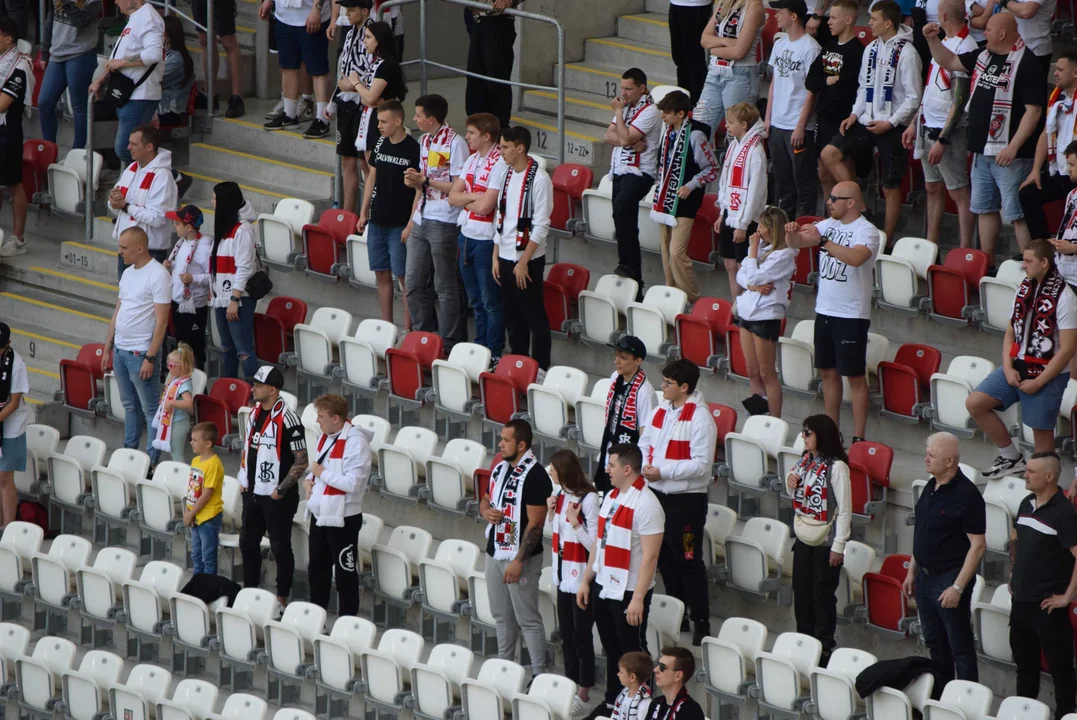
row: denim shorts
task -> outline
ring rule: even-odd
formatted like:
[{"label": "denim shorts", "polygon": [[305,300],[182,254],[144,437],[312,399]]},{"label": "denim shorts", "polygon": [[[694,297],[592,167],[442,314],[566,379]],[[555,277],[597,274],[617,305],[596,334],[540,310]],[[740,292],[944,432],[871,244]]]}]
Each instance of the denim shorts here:
[{"label": "denim shorts", "polygon": [[973,214],[995,213],[1001,210],[1003,219],[1009,223],[1022,218],[1024,214],[1019,199],[1019,189],[1021,184],[1028,176],[1033,164],[1033,158],[1015,158],[1008,167],[997,166],[994,158],[977,153],[974,157],[971,173],[971,188],[970,209]]},{"label": "denim shorts", "polygon": [[0,457],[0,472],[21,472],[26,470],[27,462],[27,447],[26,434],[24,433],[18,437],[12,438],[3,438],[0,448],[2,452],[2,457]]},{"label": "denim shorts", "polygon": [[760,87],[760,65],[735,66],[730,74],[720,74],[713,67],[709,71],[700,98],[693,112],[693,118],[708,125],[711,130],[711,138],[725,117],[725,113],[733,106],[741,102],[748,102],[754,105],[758,98]]},{"label": "denim shorts", "polygon": [[406,273],[406,244],[400,241],[404,227],[383,227],[368,222],[366,233],[369,266],[372,271],[392,271],[393,276],[403,278]]},{"label": "denim shorts", "polygon": [[981,392],[1001,402],[1000,410],[1004,411],[1015,403],[1020,402],[1021,419],[1023,424],[1037,430],[1052,430],[1056,427],[1063,395],[1070,377],[1068,372],[1061,373],[1048,383],[1036,394],[1028,395],[1007,383],[1003,369],[999,367],[987,376],[976,388],[976,392]]},{"label": "denim shorts", "polygon": [[305,26],[293,26],[279,21],[275,23],[279,68],[286,70],[297,70],[304,63],[309,76],[325,76],[329,71],[328,39],[326,33],[328,22],[323,23],[316,33],[308,33]]}]

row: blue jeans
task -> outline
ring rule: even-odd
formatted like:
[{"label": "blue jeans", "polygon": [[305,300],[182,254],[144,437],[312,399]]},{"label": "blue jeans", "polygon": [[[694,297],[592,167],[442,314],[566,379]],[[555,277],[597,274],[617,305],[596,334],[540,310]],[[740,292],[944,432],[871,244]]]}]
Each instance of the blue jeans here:
[{"label": "blue jeans", "polygon": [[97,67],[97,55],[95,51],[60,61],[50,60],[43,77],[39,94],[40,121],[43,139],[56,143],[58,123],[55,110],[58,102],[65,90],[70,90],[69,96],[74,120],[74,149],[85,148],[86,138],[86,120],[88,96],[88,90]]},{"label": "blue jeans", "polygon": [[1011,223],[1016,220],[1022,219],[1024,215],[1019,196],[1020,185],[1028,175],[1033,165],[1033,158],[1016,158],[1006,167],[998,166],[994,157],[975,152],[971,172],[971,186],[970,209],[976,215],[992,213],[1000,211],[1004,220]]},{"label": "blue jeans", "polygon": [[709,71],[699,100],[693,113],[693,118],[710,126],[712,136],[730,108],[741,102],[755,103],[758,98],[760,85],[759,65],[743,67],[734,66],[730,75],[720,75],[713,68]]},{"label": "blue jeans", "polygon": [[972,589],[971,584],[961,596],[956,608],[943,609],[937,600],[943,591],[954,584],[960,571],[958,567],[942,573],[930,574],[921,567],[917,573],[915,594],[923,638],[930,652],[935,674],[935,682],[941,687],[951,680],[956,679],[978,682],[978,668],[971,619],[971,605]]},{"label": "blue jeans", "polygon": [[193,574],[217,574],[219,538],[223,522],[223,512],[200,524],[196,524],[191,527],[191,545],[190,549]]},{"label": "blue jeans", "polygon": [[152,358],[154,367],[149,379],[143,380],[138,376],[147,353],[115,349],[113,359],[113,365],[125,414],[124,429],[124,448],[138,449],[143,425],[147,428],[147,452],[155,465],[160,452],[151,447],[153,431],[150,425],[156,413],[161,395],[160,380],[160,368],[157,357]]},{"label": "blue jeans", "polygon": [[118,123],[115,140],[114,149],[121,162],[121,170],[132,162],[132,158],[127,148],[130,134],[139,126],[150,123],[159,104],[159,100],[129,100],[126,104],[116,110]]},{"label": "blue jeans", "polygon": [[254,333],[254,318],[256,301],[248,297],[240,299],[238,320],[234,322],[228,321],[226,315],[226,308],[215,308],[217,327],[220,335],[222,354],[222,377],[239,378],[240,376],[236,374],[241,363],[244,380],[254,376],[260,365],[255,352]]},{"label": "blue jeans", "polygon": [[492,274],[493,241],[466,238],[461,232],[458,238],[460,253],[460,268],[468,299],[474,312],[476,329],[475,342],[490,349],[492,356],[496,358],[502,355],[505,339],[503,314],[500,288]]}]

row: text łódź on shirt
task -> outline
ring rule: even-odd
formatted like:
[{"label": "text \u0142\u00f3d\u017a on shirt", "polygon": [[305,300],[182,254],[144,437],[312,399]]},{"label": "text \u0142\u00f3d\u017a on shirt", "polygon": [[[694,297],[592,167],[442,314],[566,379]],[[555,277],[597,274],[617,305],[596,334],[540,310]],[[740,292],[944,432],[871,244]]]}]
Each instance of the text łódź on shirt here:
[{"label": "text \u0142\u00f3d\u017a on shirt", "polygon": [[871,259],[858,267],[850,266],[822,249],[819,254],[819,287],[817,292],[816,313],[834,317],[870,319],[874,261],[880,250],[880,232],[863,216],[850,223],[844,224],[837,220],[828,219],[815,224],[820,235],[832,243],[846,247],[867,246],[871,251]]}]

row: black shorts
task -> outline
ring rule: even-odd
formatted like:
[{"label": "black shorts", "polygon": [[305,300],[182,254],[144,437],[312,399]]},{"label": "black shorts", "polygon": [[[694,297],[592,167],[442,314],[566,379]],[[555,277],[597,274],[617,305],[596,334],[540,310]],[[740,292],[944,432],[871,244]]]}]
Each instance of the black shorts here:
[{"label": "black shorts", "polygon": [[842,377],[863,377],[866,372],[866,355],[870,319],[844,318],[817,314],[814,323],[814,339],[815,367],[820,370],[836,369]]},{"label": "black shorts", "polygon": [[355,144],[358,133],[360,120],[362,116],[362,108],[358,103],[338,101],[336,105],[336,154],[342,157],[355,158],[359,156],[359,152]]},{"label": "black shorts", "polygon": [[777,319],[752,321],[736,317],[734,323],[744,330],[764,340],[777,343],[781,335],[782,321]]},{"label": "black shorts", "polygon": [[818,158],[821,154],[823,149],[826,145],[831,144],[831,140],[836,136],[840,135],[839,126],[840,128],[840,121],[832,123],[828,121],[818,120],[815,132],[815,153]]},{"label": "black shorts", "polygon": [[749,246],[748,239],[757,229],[757,223],[752,222],[749,227],[745,232],[745,241],[741,243],[734,242],[734,229],[725,222],[725,218],[723,213],[723,222],[718,239],[718,252],[720,257],[724,259],[733,259],[740,263],[747,257]]},{"label": "black shorts", "polygon": [[830,142],[846,156],[854,159],[857,163],[859,176],[862,157],[871,157],[871,151],[877,148],[879,153],[880,167],[880,182],[883,188],[891,189],[900,187],[903,178],[908,168],[908,160],[907,151],[903,145],[901,137],[906,128],[902,125],[896,126],[885,134],[877,135],[871,132],[863,125],[857,122],[843,136],[839,134],[833,137]]},{"label": "black shorts", "polygon": [[9,188],[21,185],[23,181],[23,146],[19,145],[6,145],[0,146],[0,186]]},{"label": "black shorts", "polygon": [[[214,33],[218,36],[232,36],[236,35],[237,0],[214,0]],[[192,0],[192,11],[194,20],[200,25],[207,26],[207,0]]]}]

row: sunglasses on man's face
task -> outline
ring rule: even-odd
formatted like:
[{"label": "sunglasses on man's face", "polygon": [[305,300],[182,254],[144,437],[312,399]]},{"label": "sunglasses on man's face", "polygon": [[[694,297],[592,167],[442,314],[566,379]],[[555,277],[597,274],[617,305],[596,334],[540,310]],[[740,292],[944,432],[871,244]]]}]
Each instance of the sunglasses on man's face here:
[{"label": "sunglasses on man's face", "polygon": [[832,203],[842,200],[853,200],[853,197],[840,196],[830,195],[828,200]]}]

